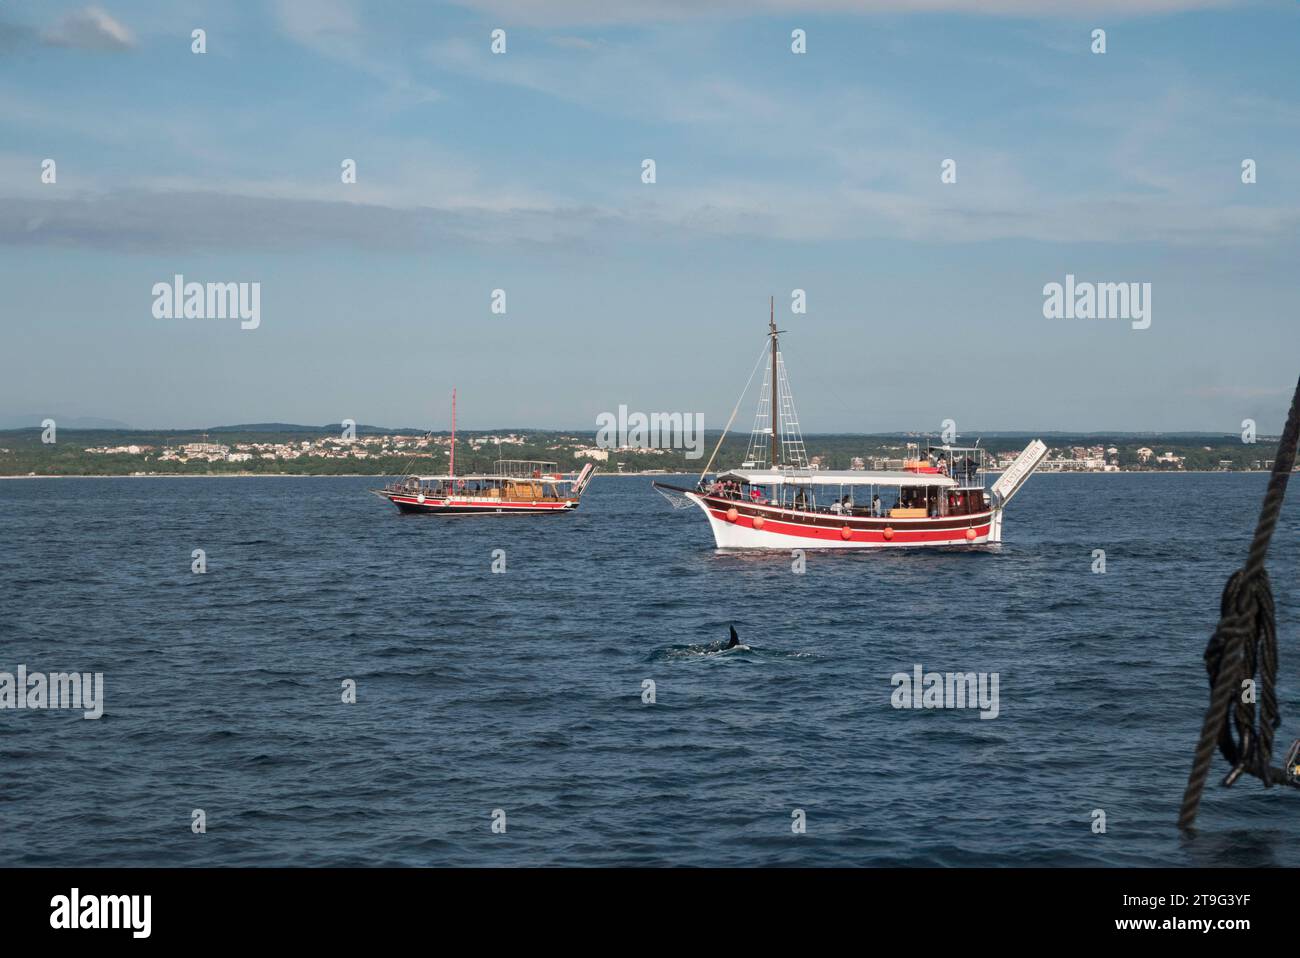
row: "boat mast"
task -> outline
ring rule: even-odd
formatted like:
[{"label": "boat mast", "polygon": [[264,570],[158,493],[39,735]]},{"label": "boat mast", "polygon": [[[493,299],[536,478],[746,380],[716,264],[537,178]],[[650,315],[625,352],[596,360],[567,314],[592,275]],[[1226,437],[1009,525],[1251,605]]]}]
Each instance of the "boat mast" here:
[{"label": "boat mast", "polygon": [[769,333],[771,340],[771,421],[770,464],[772,469],[778,468],[780,457],[778,443],[778,367],[777,363],[778,347],[778,332],[774,320],[774,297],[770,297],[770,310]]},{"label": "boat mast", "polygon": [[455,454],[456,414],[456,390],[454,386],[453,391],[451,414],[451,439],[450,462],[449,472],[451,477],[455,478],[455,470],[454,466]]}]

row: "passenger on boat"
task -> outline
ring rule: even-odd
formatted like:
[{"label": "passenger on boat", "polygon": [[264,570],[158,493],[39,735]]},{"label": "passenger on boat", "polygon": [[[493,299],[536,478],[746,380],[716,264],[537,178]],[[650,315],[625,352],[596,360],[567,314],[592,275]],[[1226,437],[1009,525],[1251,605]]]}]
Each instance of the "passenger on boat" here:
[{"label": "passenger on boat", "polygon": [[842,513],[842,508],[841,502],[837,500],[833,502],[829,508],[830,512],[838,515]]},{"label": "passenger on boat", "polygon": [[841,502],[842,510],[844,514],[852,514],[854,503],[849,495],[845,495]]},{"label": "passenger on boat", "polygon": [[882,505],[879,495],[873,495],[871,506],[871,514],[875,517],[880,517],[882,514]]}]

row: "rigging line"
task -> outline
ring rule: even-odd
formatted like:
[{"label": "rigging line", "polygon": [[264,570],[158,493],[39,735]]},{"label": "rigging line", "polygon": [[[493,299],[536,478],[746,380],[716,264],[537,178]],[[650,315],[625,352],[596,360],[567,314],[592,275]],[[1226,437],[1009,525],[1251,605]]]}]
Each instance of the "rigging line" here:
[{"label": "rigging line", "polygon": [[[409,474],[413,474],[414,472],[417,453],[413,450],[406,460],[403,467],[403,479]],[[429,439],[430,437],[427,432],[424,438]]]},{"label": "rigging line", "polygon": [[703,481],[704,476],[708,473],[726,435],[735,419],[748,388],[759,366],[762,362],[768,349],[768,345],[765,341],[754,367],[740,395],[728,421],[709,460],[701,474],[699,481]]},{"label": "rigging line", "polygon": [[408,470],[412,462],[413,462],[414,454],[401,457],[400,463],[402,470],[398,477],[400,479],[405,479],[408,474]]},{"label": "rigging line", "polygon": [[[415,461],[419,454],[413,451],[407,458],[403,466],[403,471],[398,478],[404,479],[414,474],[414,467]],[[432,441],[432,431],[427,431],[423,438]]]},{"label": "rigging line", "polygon": [[[1274,730],[1280,725],[1280,713],[1274,688],[1277,666],[1275,607],[1264,562],[1279,517],[1288,481],[1295,463],[1300,432],[1300,386],[1298,382],[1277,452],[1272,473],[1246,563],[1229,578],[1221,598],[1221,617],[1204,655],[1212,693],[1177,820],[1181,830],[1192,832],[1216,745],[1233,768],[1222,783],[1230,787],[1243,772],[1258,777],[1266,787],[1288,781],[1288,772],[1271,767]],[[1260,676],[1260,723],[1255,727],[1255,702],[1246,703],[1240,693],[1244,680],[1253,680],[1258,668]],[[1237,738],[1229,724],[1230,705]]]}]

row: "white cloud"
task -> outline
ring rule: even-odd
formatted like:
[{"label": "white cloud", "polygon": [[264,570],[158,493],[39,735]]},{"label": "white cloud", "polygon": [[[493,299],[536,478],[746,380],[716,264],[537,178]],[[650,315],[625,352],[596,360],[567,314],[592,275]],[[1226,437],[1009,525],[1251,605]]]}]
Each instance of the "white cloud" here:
[{"label": "white cloud", "polygon": [[344,59],[359,56],[360,23],[352,8],[339,0],[278,0],[275,7],[277,18],[286,36],[298,43],[329,56]]},{"label": "white cloud", "polygon": [[285,36],[294,42],[323,56],[371,76],[386,86],[390,97],[404,104],[431,102],[441,98],[439,91],[415,81],[388,52],[376,49],[352,5],[341,0],[277,0],[275,7],[276,17]]},{"label": "white cloud", "polygon": [[334,247],[373,250],[409,251],[477,245],[550,245],[574,242],[591,233],[596,212],[584,208],[536,210],[417,206],[398,208],[376,204],[208,191],[167,191],[123,189],[108,193],[81,192],[60,199],[12,198],[0,203],[0,246],[39,246],[111,249],[121,251],[229,250],[294,250]]},{"label": "white cloud", "polygon": [[686,123],[733,124],[743,119],[769,121],[799,113],[800,104],[787,92],[771,93],[751,88],[729,77],[708,73],[685,74],[671,66],[666,54],[689,58],[698,50],[700,62],[712,48],[710,37],[702,33],[689,38],[659,38],[648,44],[601,42],[583,55],[514,53],[504,57],[490,55],[486,44],[455,37],[435,44],[425,50],[425,59],[437,69],[482,82],[524,88],[610,115],[630,116]]},{"label": "white cloud", "polygon": [[586,38],[574,36],[558,36],[548,38],[547,42],[554,46],[573,49],[592,50],[596,49],[598,45],[597,42]]},{"label": "white cloud", "polygon": [[591,203],[570,198],[484,193],[458,197],[450,190],[433,202],[414,200],[409,190],[354,198],[345,190],[304,190],[290,182],[230,182],[207,190],[181,179],[100,192],[78,191],[55,198],[28,190],[0,204],[0,245],[106,247],[117,249],[220,249],[345,247],[408,250],[454,245],[563,246],[639,242],[689,244],[724,238],[758,238],[795,243],[887,239],[940,243],[974,243],[992,240],[1029,240],[1052,243],[1167,243],[1205,248],[1266,247],[1293,240],[1300,229],[1300,210],[1295,207],[1216,206],[1193,198],[1174,199],[1148,195],[1054,197],[1040,193],[1009,202],[998,196],[957,196],[936,190],[893,192],[845,186],[793,189],[786,182],[721,180],[649,195],[638,189],[619,203]]},{"label": "white cloud", "polygon": [[656,23],[698,19],[735,19],[758,16],[896,13],[952,13],[1033,18],[1057,17],[1077,19],[1084,15],[1131,16],[1236,6],[1240,0],[1092,0],[1085,4],[1075,0],[710,0],[704,3],[695,0],[550,0],[454,0],[459,4],[495,18],[503,25],[558,26]]},{"label": "white cloud", "polygon": [[43,42],[51,45],[90,50],[119,51],[130,49],[137,45],[134,36],[127,28],[100,7],[89,7],[68,14],[42,35]]}]

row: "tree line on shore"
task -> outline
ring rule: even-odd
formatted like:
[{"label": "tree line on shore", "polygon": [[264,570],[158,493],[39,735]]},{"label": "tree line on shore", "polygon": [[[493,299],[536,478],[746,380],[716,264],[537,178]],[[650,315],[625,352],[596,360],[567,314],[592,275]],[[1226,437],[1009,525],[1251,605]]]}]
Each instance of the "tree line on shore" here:
[{"label": "tree line on shore", "polygon": [[[159,459],[162,448],[206,441],[233,447],[241,443],[299,443],[329,435],[322,430],[209,434],[185,431],[61,430],[53,443],[43,442],[40,429],[0,431],[0,475],[80,475],[183,474],[398,475],[410,472],[433,474],[446,472],[449,466],[446,441],[413,454],[370,454],[365,458],[303,454],[295,458],[262,458],[257,454],[245,461],[224,461]],[[1104,457],[1125,470],[1178,471],[1248,470],[1266,468],[1276,452],[1275,439],[1246,443],[1236,436],[1062,434],[1044,438],[1050,447],[1067,456],[1072,447],[1115,449],[1115,454]],[[456,442],[457,473],[491,472],[498,458],[552,461],[565,471],[581,468],[591,458],[578,455],[580,449],[590,449],[595,441],[566,433],[516,430],[523,443],[498,447],[490,442],[474,447],[475,433],[460,434]],[[908,435],[834,435],[805,435],[808,456],[819,457],[821,469],[849,469],[858,457],[871,469],[873,459],[902,459],[906,442],[918,442],[924,450],[927,438]],[[595,464],[604,472],[660,470],[688,474],[702,470],[717,441],[716,432],[705,444],[705,455],[688,460],[685,450],[609,450],[608,459]],[[738,466],[745,454],[749,436],[737,433],[727,437],[715,461],[715,468]],[[979,445],[993,453],[1015,453],[1028,441],[1021,435],[983,437]],[[88,452],[88,448],[130,446],[153,447],[137,454]],[[1138,450],[1151,449],[1157,456],[1172,452],[1181,461],[1163,463],[1138,457]],[[938,436],[928,441],[939,446]]]}]

